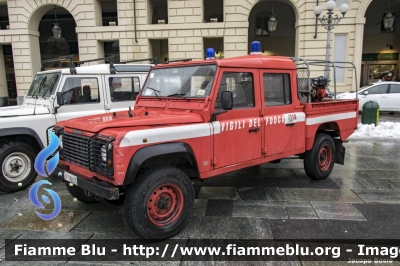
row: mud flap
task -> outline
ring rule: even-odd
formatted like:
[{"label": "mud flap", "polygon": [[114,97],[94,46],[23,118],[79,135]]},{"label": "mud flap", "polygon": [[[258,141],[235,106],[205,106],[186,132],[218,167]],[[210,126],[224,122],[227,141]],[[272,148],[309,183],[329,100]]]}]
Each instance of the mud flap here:
[{"label": "mud flap", "polygon": [[339,139],[334,139],[335,143],[335,163],[339,164],[344,165],[345,152],[345,148],[342,144],[343,142]]}]

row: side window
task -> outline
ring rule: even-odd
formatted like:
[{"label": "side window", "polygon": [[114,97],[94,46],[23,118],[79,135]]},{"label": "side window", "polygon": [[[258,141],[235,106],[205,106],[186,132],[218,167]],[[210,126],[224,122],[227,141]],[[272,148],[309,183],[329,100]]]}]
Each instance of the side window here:
[{"label": "side window", "polygon": [[267,106],[288,105],[292,103],[291,89],[290,82],[290,74],[268,73],[263,74],[265,105]]},{"label": "side window", "polygon": [[140,81],[138,77],[110,77],[109,80],[109,86],[111,98],[111,102],[128,101],[135,100],[137,95],[138,95],[140,88]]},{"label": "side window", "polygon": [[100,102],[99,89],[98,82],[97,78],[70,77],[66,79],[66,80],[62,89],[63,100],[65,105],[77,104],[90,103],[96,103]]},{"label": "side window", "polygon": [[387,90],[387,85],[385,84],[381,85],[378,85],[373,87],[369,89],[368,90],[368,94],[385,94]]},{"label": "side window", "polygon": [[223,91],[231,91],[233,94],[233,109],[246,108],[253,108],[255,105],[254,94],[254,90],[253,73],[241,73],[225,72],[222,77],[218,92],[216,104],[216,109],[221,109],[221,102],[220,98]]},{"label": "side window", "polygon": [[398,84],[391,84],[390,87],[391,85],[390,89],[390,93],[400,93],[400,85]]}]

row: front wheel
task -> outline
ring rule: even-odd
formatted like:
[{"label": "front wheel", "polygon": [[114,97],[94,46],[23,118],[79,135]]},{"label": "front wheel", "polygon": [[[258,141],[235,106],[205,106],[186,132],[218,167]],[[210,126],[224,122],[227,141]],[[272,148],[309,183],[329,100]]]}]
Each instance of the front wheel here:
[{"label": "front wheel", "polygon": [[142,174],[127,192],[124,205],[124,212],[125,218],[130,228],[139,236],[146,239],[165,239],[173,236],[183,229],[189,220],[193,210],[194,200],[194,191],[189,178],[185,173],[174,167],[164,166],[154,168]]},{"label": "front wheel", "polygon": [[2,144],[0,151],[0,163],[1,167],[0,178],[0,191],[5,192],[13,192],[24,189],[30,185],[36,179],[37,175],[34,168],[34,164],[36,153],[32,147],[27,144],[23,142],[15,141],[12,141]]},{"label": "front wheel", "polygon": [[314,144],[312,149],[306,152],[304,160],[304,168],[307,175],[312,179],[318,180],[327,178],[333,170],[335,153],[335,147],[333,138],[329,135],[324,133],[318,133],[315,138]]}]

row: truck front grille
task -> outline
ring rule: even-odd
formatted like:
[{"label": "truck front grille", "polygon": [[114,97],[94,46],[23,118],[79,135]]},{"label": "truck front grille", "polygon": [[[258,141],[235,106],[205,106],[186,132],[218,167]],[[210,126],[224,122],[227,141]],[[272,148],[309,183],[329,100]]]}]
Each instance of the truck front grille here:
[{"label": "truck front grille", "polygon": [[[83,167],[90,169],[90,170],[104,175],[108,177],[110,173],[106,163],[110,156],[110,152],[107,152],[107,148],[108,144],[112,142],[113,138],[96,134],[90,137],[81,135],[73,134],[65,132],[62,136],[62,143],[63,147],[60,156],[65,160]],[[102,146],[107,155],[104,163],[102,156]]]}]

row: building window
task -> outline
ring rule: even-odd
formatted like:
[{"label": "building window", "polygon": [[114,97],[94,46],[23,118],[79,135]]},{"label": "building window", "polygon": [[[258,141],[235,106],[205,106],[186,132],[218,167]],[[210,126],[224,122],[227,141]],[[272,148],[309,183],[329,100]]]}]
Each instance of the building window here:
[{"label": "building window", "polygon": [[208,48],[213,48],[215,51],[215,58],[224,58],[224,51],[223,42],[223,38],[203,38],[203,42],[204,56],[205,58],[205,53]]},{"label": "building window", "polygon": [[2,2],[4,3],[0,3],[0,30],[8,29],[6,28],[9,27],[9,20],[8,11],[7,2]]},{"label": "building window", "polygon": [[256,17],[256,36],[267,36],[269,35],[268,30],[268,22],[270,18],[270,16],[269,15],[261,14],[257,14]]},{"label": "building window", "polygon": [[168,61],[169,59],[169,53],[168,44],[168,40],[166,39],[156,40],[158,39],[151,39],[153,40],[149,40],[149,56],[153,58],[153,57],[157,57],[159,62]]},{"label": "building window", "polygon": [[[336,34],[335,37],[334,57],[334,61],[339,62],[345,62],[346,60],[347,35],[345,34]],[[336,80],[337,83],[344,83],[345,81],[345,69],[340,67],[344,67],[344,64],[337,63],[339,64],[334,64],[339,68],[335,68]],[[332,74],[332,79],[333,77],[333,72]]]},{"label": "building window", "polygon": [[290,84],[290,78],[289,74],[265,73],[263,74],[264,88],[264,95],[265,105],[268,106],[287,105],[292,103],[291,97]]},{"label": "building window", "polygon": [[17,91],[15,73],[13,57],[12,46],[10,45],[2,45],[2,50],[4,58],[4,67],[5,65],[7,87],[9,100],[9,105],[16,105],[17,103]]},{"label": "building window", "polygon": [[223,0],[203,0],[204,9],[204,22],[222,22],[224,21]]},{"label": "building window", "polygon": [[166,0],[148,0],[148,19],[149,19],[148,23],[151,24],[168,24],[168,1]]},{"label": "building window", "polygon": [[115,63],[120,62],[120,56],[119,41],[113,41],[109,42],[104,42],[104,56],[107,57],[113,57],[113,62]]},{"label": "building window", "polygon": [[115,0],[101,0],[101,4],[102,20],[103,26],[114,26],[118,25],[118,18],[117,5],[117,1]]},{"label": "building window", "polygon": [[339,8],[342,4],[346,4],[349,5],[349,0],[336,0],[336,8]]}]

